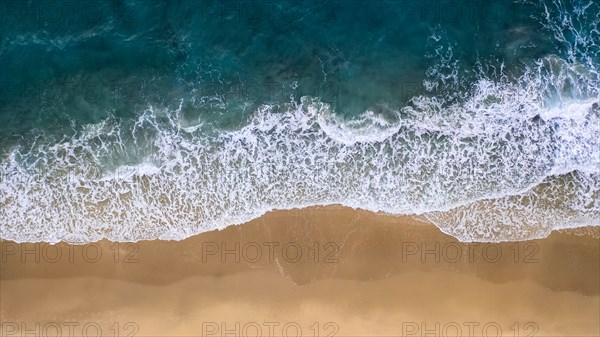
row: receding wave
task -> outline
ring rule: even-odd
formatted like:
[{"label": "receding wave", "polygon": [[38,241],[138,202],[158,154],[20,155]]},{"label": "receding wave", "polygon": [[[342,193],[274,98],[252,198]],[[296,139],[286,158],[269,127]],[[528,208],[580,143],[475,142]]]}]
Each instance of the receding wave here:
[{"label": "receding wave", "polygon": [[[342,121],[332,115],[329,106],[314,99],[304,98],[299,105],[289,105],[287,111],[276,113],[266,106],[259,110],[245,127],[207,138],[199,129],[182,128],[178,111],[160,111],[150,108],[142,114],[132,130],[122,130],[115,118],[90,126],[71,140],[50,144],[38,143],[27,152],[15,148],[2,163],[2,231],[4,238],[20,241],[92,241],[107,237],[113,240],[181,239],[197,233],[248,221],[271,209],[286,209],[314,205],[337,204],[394,214],[424,214],[442,229],[462,240],[517,240],[547,235],[552,229],[595,224],[600,217],[599,131],[597,126],[600,116],[596,102],[574,103],[564,109],[578,109],[577,118],[556,117],[542,118],[549,110],[527,96],[513,97],[506,90],[522,93],[521,89],[487,83],[479,85],[469,102],[446,107],[438,115],[428,101],[421,97],[415,106],[404,108],[402,121],[389,125],[366,114],[361,121]],[[139,161],[110,168],[106,163],[123,162],[124,154]],[[127,135],[136,146],[127,145]]]},{"label": "receding wave", "polygon": [[[183,239],[199,233],[249,221],[270,210],[334,204],[393,214],[421,214],[445,232],[463,241],[490,241],[521,240],[544,237],[554,230],[599,225],[600,219],[600,80],[593,60],[550,54],[526,66],[519,76],[507,75],[500,64],[492,75],[483,71],[466,87],[458,82],[459,71],[444,71],[458,66],[448,58],[429,69],[425,88],[450,87],[444,93],[415,96],[391,118],[367,110],[362,116],[346,120],[318,97],[304,97],[298,102],[260,107],[240,129],[205,132],[212,127],[201,120],[188,120],[182,112],[185,97],[178,108],[149,106],[130,124],[112,116],[98,124],[88,125],[68,139],[50,141],[41,134],[27,145],[9,148],[0,164],[0,227],[3,240],[89,242],[106,238],[117,241],[134,241],[146,239]],[[571,47],[570,51],[585,47],[583,55],[591,54],[588,40],[585,45]]]}]

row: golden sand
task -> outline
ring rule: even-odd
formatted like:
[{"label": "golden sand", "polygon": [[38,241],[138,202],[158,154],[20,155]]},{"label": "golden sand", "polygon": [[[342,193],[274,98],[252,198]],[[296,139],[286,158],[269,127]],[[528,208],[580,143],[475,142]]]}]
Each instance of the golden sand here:
[{"label": "golden sand", "polygon": [[546,239],[523,242],[489,243],[461,243],[429,224],[407,217],[395,217],[332,206],[272,212],[246,224],[195,236],[182,241],[147,241],[131,244],[104,241],[85,246],[1,243],[2,260],[0,266],[0,315],[2,336],[48,335],[163,336],[318,336],[600,336],[600,241],[595,228],[588,231],[592,234],[576,235],[574,231],[554,233]]}]

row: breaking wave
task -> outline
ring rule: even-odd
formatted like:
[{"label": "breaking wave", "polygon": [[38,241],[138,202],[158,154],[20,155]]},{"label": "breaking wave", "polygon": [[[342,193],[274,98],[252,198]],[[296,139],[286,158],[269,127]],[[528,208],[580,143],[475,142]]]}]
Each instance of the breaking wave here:
[{"label": "breaking wave", "polygon": [[16,146],[7,150],[0,163],[0,227],[3,240],[89,243],[104,238],[116,241],[134,241],[150,239],[183,239],[199,233],[249,221],[271,210],[337,204],[378,212],[423,215],[445,232],[463,241],[491,241],[518,240],[546,237],[552,230],[600,225],[600,78],[597,70],[598,46],[594,45],[597,29],[578,34],[575,43],[564,32],[582,28],[572,23],[586,11],[570,13],[569,19],[553,23],[552,8],[546,8],[543,22],[556,39],[569,45],[566,55],[549,55],[524,66],[519,75],[505,71],[502,64],[477,66],[475,79],[465,84],[448,48],[438,64],[430,68],[424,85],[430,92],[414,97],[390,118],[368,111],[356,118],[344,118],[317,97],[302,97],[299,102],[261,106],[241,128],[208,133],[204,129],[212,127],[201,120],[187,120],[182,112],[185,96],[178,108],[148,106],[131,124],[112,116],[97,124],[87,125],[72,137],[50,142],[42,133],[27,146]]}]

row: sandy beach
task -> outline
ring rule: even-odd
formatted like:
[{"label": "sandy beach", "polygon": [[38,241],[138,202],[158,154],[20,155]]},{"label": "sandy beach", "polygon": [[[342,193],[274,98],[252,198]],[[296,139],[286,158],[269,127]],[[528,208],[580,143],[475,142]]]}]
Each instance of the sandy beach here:
[{"label": "sandy beach", "polygon": [[396,217],[332,206],[269,213],[248,223],[194,236],[183,241],[147,241],[135,243],[116,243],[105,241],[81,246],[2,242],[0,314],[2,336],[297,336],[600,336],[600,242],[597,228],[556,232],[546,239],[523,242],[485,243],[461,243],[440,231],[434,225],[409,217]]},{"label": "sandy beach", "polygon": [[0,337],[300,337],[600,337],[600,0],[172,0],[0,0]]}]

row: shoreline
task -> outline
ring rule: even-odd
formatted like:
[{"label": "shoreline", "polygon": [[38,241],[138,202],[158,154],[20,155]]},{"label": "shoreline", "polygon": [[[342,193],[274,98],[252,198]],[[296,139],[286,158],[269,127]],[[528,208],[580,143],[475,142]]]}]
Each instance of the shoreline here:
[{"label": "shoreline", "polygon": [[78,324],[74,329],[99,325],[103,335],[114,336],[116,327],[123,336],[136,330],[134,336],[225,336],[229,328],[254,336],[258,326],[263,337],[273,328],[275,333],[291,335],[297,330],[304,336],[323,336],[335,332],[334,336],[422,336],[430,329],[456,336],[457,322],[463,337],[471,330],[482,335],[484,326],[492,337],[497,330],[504,336],[525,335],[535,332],[535,336],[592,336],[600,334],[600,241],[597,228],[586,230],[553,232],[548,238],[528,241],[492,243],[462,243],[431,225],[409,217],[399,217],[334,206],[283,211],[274,211],[247,223],[197,235],[181,241],[144,241],[133,243],[118,243],[105,240],[85,245],[0,242],[2,257],[0,266],[1,332],[8,336],[14,326],[18,330],[51,328],[50,324]]},{"label": "shoreline", "polygon": [[443,211],[438,211],[419,214],[405,214],[399,215],[383,212],[385,211],[373,211],[361,208],[356,208],[339,204],[325,204],[321,205],[302,206],[286,209],[272,209],[261,213],[250,220],[238,223],[237,222],[221,227],[193,234],[183,238],[169,239],[162,238],[142,239],[135,241],[129,241],[123,240],[116,241],[106,236],[102,236],[100,239],[88,242],[60,241],[17,241],[13,239],[7,239],[0,237],[0,242],[9,242],[17,244],[26,244],[31,243],[57,245],[55,244],[72,245],[84,245],[93,244],[101,242],[126,243],[137,243],[158,241],[177,242],[186,241],[207,233],[217,232],[229,229],[231,227],[243,226],[249,224],[261,221],[265,218],[270,218],[275,214],[288,213],[293,215],[299,212],[311,212],[321,210],[339,210],[343,212],[351,212],[359,214],[368,214],[382,219],[387,218],[393,218],[398,223],[409,223],[413,224],[418,223],[436,227],[440,232],[453,238],[459,242],[464,244],[471,243],[501,243],[522,242],[536,240],[542,240],[547,238],[554,233],[578,233],[584,236],[591,236],[595,238],[600,238],[600,226],[580,225],[580,226],[551,229],[548,235],[544,237],[534,237],[526,239],[516,240],[501,240],[495,241],[473,240],[462,240],[452,234],[448,233],[442,228],[427,218],[427,215]]}]

